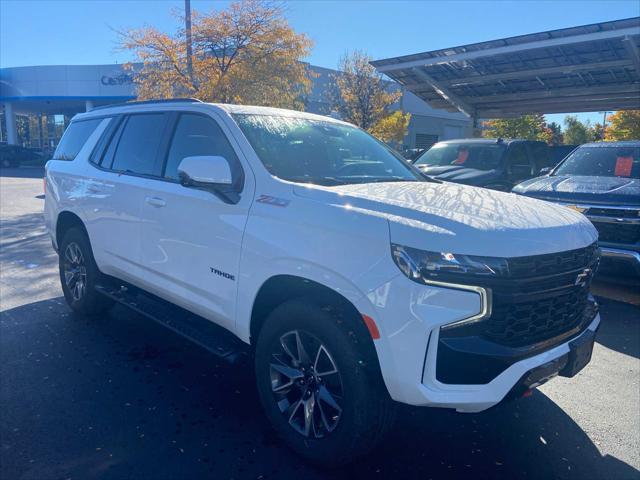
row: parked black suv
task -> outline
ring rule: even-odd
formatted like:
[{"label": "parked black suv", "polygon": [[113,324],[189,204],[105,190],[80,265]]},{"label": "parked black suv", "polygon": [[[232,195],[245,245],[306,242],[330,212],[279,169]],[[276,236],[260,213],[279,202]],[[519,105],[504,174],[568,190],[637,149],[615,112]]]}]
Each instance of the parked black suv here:
[{"label": "parked black suv", "polygon": [[603,142],[586,144],[577,148],[546,176],[532,179],[517,185],[512,192],[567,205],[585,214],[592,222],[599,233],[599,243],[602,248],[603,269],[606,273],[640,275],[640,141],[626,141],[624,142]]},{"label": "parked black suv", "polygon": [[19,166],[21,162],[33,160],[40,158],[42,156],[35,151],[18,145],[10,145],[4,142],[0,142],[0,166],[5,167],[15,167]]},{"label": "parked black suv", "polygon": [[423,173],[442,180],[505,191],[510,191],[515,184],[537,175],[541,168],[553,166],[550,162],[549,147],[543,142],[514,139],[510,140],[496,139],[461,139],[448,141],[438,142],[416,159],[414,163]]}]

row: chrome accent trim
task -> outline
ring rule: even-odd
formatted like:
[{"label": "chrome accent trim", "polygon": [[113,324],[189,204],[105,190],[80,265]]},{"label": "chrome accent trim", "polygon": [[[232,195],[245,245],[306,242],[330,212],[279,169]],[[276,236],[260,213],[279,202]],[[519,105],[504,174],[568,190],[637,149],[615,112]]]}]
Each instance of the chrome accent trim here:
[{"label": "chrome accent trim", "polygon": [[587,211],[584,215],[593,222],[605,223],[622,224],[632,224],[630,225],[640,224],[640,216],[637,218],[620,217],[610,216],[593,215],[589,215]]},{"label": "chrome accent trim", "polygon": [[566,201],[561,201],[548,199],[560,205],[565,206],[571,205],[580,208],[588,209],[593,208],[619,210],[640,211],[640,206],[623,206],[600,204],[593,204],[581,203]]},{"label": "chrome accent trim", "polygon": [[492,312],[492,290],[477,286],[460,284],[424,279],[424,284],[429,285],[472,292],[480,294],[481,308],[480,312],[472,316],[441,326],[442,329],[447,329],[480,321],[491,316]]},{"label": "chrome accent trim", "polygon": [[600,247],[602,257],[608,258],[612,258],[621,260],[626,261],[634,265],[636,270],[639,275],[640,273],[640,253],[634,251],[628,250],[619,249],[607,247]]}]

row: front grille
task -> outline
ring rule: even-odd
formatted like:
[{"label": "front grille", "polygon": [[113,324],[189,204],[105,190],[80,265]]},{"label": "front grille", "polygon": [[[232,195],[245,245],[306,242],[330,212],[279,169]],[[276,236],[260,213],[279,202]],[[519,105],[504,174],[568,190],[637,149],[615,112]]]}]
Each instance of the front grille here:
[{"label": "front grille", "polygon": [[599,222],[592,219],[592,222],[596,228],[599,234],[599,240],[602,242],[625,244],[629,245],[640,242],[640,224],[603,222]]},{"label": "front grille", "polygon": [[590,283],[599,261],[599,248],[594,244],[585,248],[553,254],[512,258],[508,259],[509,273],[506,277],[482,281],[480,285],[492,290],[492,313],[489,318],[476,324],[481,336],[499,344],[511,347],[520,347],[529,346],[563,336],[577,329],[593,318],[590,308],[589,293]]},{"label": "front grille", "polygon": [[508,258],[509,276],[513,278],[520,278],[540,276],[545,275],[556,274],[586,267],[591,263],[598,254],[598,248],[596,243],[584,248],[557,253],[523,257]]}]

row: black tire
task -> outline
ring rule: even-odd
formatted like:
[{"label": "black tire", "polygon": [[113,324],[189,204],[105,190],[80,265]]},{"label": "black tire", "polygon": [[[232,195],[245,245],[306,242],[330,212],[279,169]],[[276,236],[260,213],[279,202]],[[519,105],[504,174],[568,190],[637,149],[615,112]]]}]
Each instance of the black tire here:
[{"label": "black tire", "polygon": [[[378,367],[365,359],[370,357],[364,350],[362,339],[358,340],[340,314],[324,309],[302,300],[293,300],[278,306],[267,318],[257,340],[255,359],[256,380],[261,402],[268,418],[279,436],[289,447],[306,460],[320,467],[330,468],[345,464],[373,449],[383,438],[392,425],[395,414],[395,405],[385,388]],[[310,374],[307,367],[305,375],[318,375],[320,371],[331,372],[331,363],[335,364],[338,374],[324,374],[319,384],[305,377],[303,386],[299,378],[287,389],[288,377],[279,372],[281,361],[293,361],[293,356],[286,353],[282,343],[293,345],[301,337],[309,358],[321,356],[316,373]],[[316,389],[310,419],[317,419],[304,435],[303,418],[295,411],[296,397],[307,398],[303,391]],[[334,409],[329,402],[321,400],[324,385],[341,411]],[[320,352],[320,344],[326,349]],[[281,389],[276,395],[273,389]],[[291,332],[298,332],[298,338]]]},{"label": "black tire", "polygon": [[[103,277],[96,265],[88,237],[85,231],[81,228],[73,227],[66,231],[59,246],[59,271],[62,288],[66,301],[72,310],[81,314],[92,316],[102,313],[112,306],[113,301],[97,292],[95,287]],[[73,274],[76,278],[69,278]]]}]

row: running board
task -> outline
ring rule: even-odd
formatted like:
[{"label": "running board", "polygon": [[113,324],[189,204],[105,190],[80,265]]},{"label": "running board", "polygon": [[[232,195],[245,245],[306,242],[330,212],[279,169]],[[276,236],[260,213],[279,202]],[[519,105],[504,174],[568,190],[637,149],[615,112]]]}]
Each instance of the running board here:
[{"label": "running board", "polygon": [[96,290],[100,293],[152,320],[208,350],[215,355],[230,363],[237,363],[246,353],[250,347],[226,330],[210,321],[192,313],[145,291],[132,286],[118,285],[97,285]]}]

